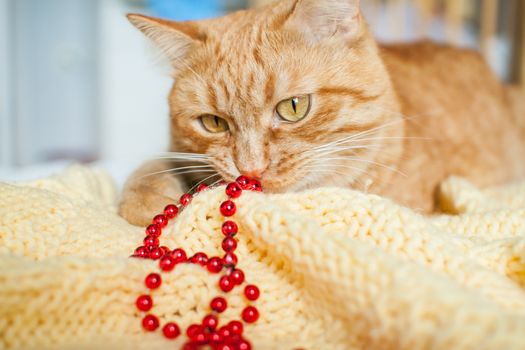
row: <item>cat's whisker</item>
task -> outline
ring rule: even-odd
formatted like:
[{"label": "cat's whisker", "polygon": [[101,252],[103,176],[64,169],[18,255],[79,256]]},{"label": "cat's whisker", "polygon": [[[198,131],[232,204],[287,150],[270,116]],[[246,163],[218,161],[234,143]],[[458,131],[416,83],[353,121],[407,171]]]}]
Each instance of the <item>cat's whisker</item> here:
[{"label": "cat's whisker", "polygon": [[[357,157],[333,157],[335,158],[330,158],[322,159],[323,161],[336,160],[348,160],[352,161],[363,162],[371,164],[390,170],[399,174],[405,177],[408,177],[408,175],[401,171],[397,169],[381,163],[370,160]],[[344,166],[346,165],[342,165],[340,166]]]},{"label": "cat's whisker", "polygon": [[[392,150],[386,149],[383,145],[374,144],[368,145],[342,146],[329,148],[325,150],[319,151],[312,155],[311,161],[314,161],[318,159],[322,160],[327,156],[331,155],[335,153],[339,153],[358,150],[381,150],[382,154],[389,154]],[[351,152],[354,154],[356,152]]]},{"label": "cat's whisker", "polygon": [[199,157],[210,157],[206,154],[199,153],[183,152],[162,152],[161,155],[187,155]]},{"label": "cat's whisker", "polygon": [[[200,173],[207,173],[214,172],[214,170],[188,170],[186,171],[176,172],[172,174],[171,175],[175,176],[187,174]],[[141,177],[141,178],[146,177],[162,174],[159,171],[158,173],[148,174]],[[168,171],[163,171],[166,172]]]},{"label": "cat's whisker", "polygon": [[[415,120],[425,118],[435,117],[439,116],[443,114],[444,110],[443,108],[435,108],[434,110],[426,112],[413,115],[412,116],[403,114],[402,112],[388,109],[380,106],[375,105],[370,107],[374,108],[373,109],[377,110],[402,118],[402,120],[414,122]],[[417,123],[417,125],[422,125],[419,123]]]},{"label": "cat's whisker", "polygon": [[319,151],[312,155],[313,159],[317,159],[324,160],[323,156],[324,157],[331,155],[335,153],[342,153],[341,156],[344,156],[345,152],[351,151],[351,155],[357,155],[356,150],[380,150],[382,155],[391,156],[396,159],[400,159],[407,160],[409,156],[405,154],[399,154],[390,148],[384,145],[380,144],[371,144],[369,145],[347,146],[339,146],[331,148],[321,151]]},{"label": "cat's whisker", "polygon": [[181,157],[157,157],[153,159],[156,159],[162,161],[182,162],[191,162],[208,164],[211,161],[208,159],[191,158]]},{"label": "cat's whisker", "polygon": [[[345,137],[341,139],[330,142],[312,149],[311,151],[329,146],[338,144],[342,142],[346,143],[357,139],[361,140],[360,137],[367,136],[372,133],[380,131],[387,127],[394,126],[399,123],[408,120],[419,118],[426,115],[431,116],[431,114],[429,113],[413,116],[406,116],[399,112],[387,110],[378,106],[373,107],[389,113],[396,115],[401,118],[395,120],[371,129],[367,130]],[[425,138],[414,138],[417,139],[427,139]],[[400,138],[405,138],[407,137],[400,136]],[[433,114],[436,114],[440,111],[437,111]]]},{"label": "cat's whisker", "polygon": [[345,137],[341,139],[330,142],[314,148],[310,151],[312,151],[320,149],[334,145],[336,145],[341,142],[347,142],[353,140],[355,140],[362,136],[366,136],[374,132],[376,132],[393,125],[400,123],[402,120],[394,120],[394,121],[384,124],[381,125],[377,127],[367,130]]},{"label": "cat's whisker", "polygon": [[205,154],[192,153],[178,152],[165,152],[160,154],[156,159],[176,162],[203,163],[207,164],[211,162],[211,157]]},{"label": "cat's whisker", "polygon": [[[355,140],[351,140],[352,142],[363,141],[372,141],[393,140],[416,140],[431,141],[435,139],[428,137],[412,137],[406,136],[408,137],[402,136],[397,137],[395,136],[384,136],[386,137],[366,138],[359,138]],[[344,143],[348,142],[349,141],[345,141]]]},{"label": "cat's whisker", "polygon": [[169,155],[165,156],[155,157],[158,159],[196,159],[200,159],[204,160],[211,159],[207,157],[200,157],[188,155]]},{"label": "cat's whisker", "polygon": [[[334,170],[326,169],[326,166],[330,166],[331,165],[321,164],[317,165],[319,166],[306,166],[305,169],[311,169],[313,170],[309,170],[310,174],[318,173],[335,174],[339,175],[345,178],[348,178],[348,174]],[[354,178],[351,180],[358,182],[361,186],[365,186],[365,184],[360,180],[356,177],[352,177]],[[362,169],[354,167],[353,169],[357,171],[359,172],[357,173],[364,174]],[[364,173],[366,175],[371,176],[371,175],[365,172]],[[318,167],[322,165],[323,169]]]},{"label": "cat's whisker", "polygon": [[[333,153],[356,149],[380,149],[384,148],[384,145],[377,143],[375,143],[368,145],[344,146],[344,144],[352,142],[373,141],[382,141],[405,140],[424,140],[429,141],[433,140],[432,138],[416,137],[379,137],[377,138],[359,139],[342,142],[334,146],[319,150],[315,150],[313,153],[321,156],[326,155]],[[305,152],[312,153],[311,151],[307,151]]]},{"label": "cat's whisker", "polygon": [[220,174],[216,172],[216,173],[206,177],[198,182],[193,186],[189,189],[188,193],[190,193],[195,189],[201,184],[210,179],[217,176],[221,176]]},{"label": "cat's whisker", "polygon": [[222,181],[223,180],[222,178],[218,180],[209,185],[209,187],[213,187]]},{"label": "cat's whisker", "polygon": [[309,171],[310,174],[321,173],[325,174],[326,173],[331,174],[335,174],[347,177],[349,175],[342,172],[339,172],[334,170],[322,169],[314,169]]},{"label": "cat's whisker", "polygon": [[197,174],[212,173],[216,171],[214,170],[186,170],[188,171],[183,171],[172,175],[177,176],[189,174]]},{"label": "cat's whisker", "polygon": [[[213,170],[213,166],[209,165],[199,165],[195,166],[188,166],[168,169],[151,173],[142,176],[139,178],[142,178],[165,173],[174,173],[171,175],[179,175],[183,173],[189,173],[185,171],[189,171],[198,172],[200,171],[205,172],[209,172],[210,169]],[[182,170],[183,172],[181,173],[178,172]]]},{"label": "cat's whisker", "polygon": [[319,158],[326,155],[338,152],[340,152],[352,150],[362,150],[371,149],[369,150],[380,149],[384,147],[381,145],[356,145],[354,146],[338,146],[316,151],[314,155],[312,155],[316,158]]},{"label": "cat's whisker", "polygon": [[315,164],[316,161],[322,161],[324,156],[339,152],[346,151],[344,150],[361,149],[365,149],[368,147],[358,146],[349,146],[351,147],[337,148],[333,147],[335,148],[324,150],[320,150],[318,151],[310,157],[308,157],[307,151],[302,153],[304,154],[302,155],[307,154],[307,156],[302,159],[306,158],[305,163],[304,161],[303,166],[309,165],[313,163]]},{"label": "cat's whisker", "polygon": [[164,152],[166,153],[161,153],[157,159],[172,159],[176,160],[180,159],[199,160],[207,160],[211,159],[211,157],[207,155],[203,154],[190,153],[176,152]]},{"label": "cat's whisker", "polygon": [[358,171],[359,175],[363,174],[372,177],[377,178],[377,176],[369,173],[365,171],[365,169],[348,165],[332,164],[318,163],[320,164],[304,167],[307,168],[317,168],[321,167],[327,170],[328,171],[333,171],[325,168],[344,168],[353,170]]},{"label": "cat's whisker", "polygon": [[[325,161],[328,159],[336,159],[334,158],[326,158],[326,156],[339,153],[358,150],[378,150],[378,149],[382,150],[382,154],[387,154],[391,151],[388,149],[384,149],[383,145],[375,144],[369,145],[363,145],[341,146],[334,146],[313,152],[307,152],[310,153],[314,153],[311,158],[307,160],[304,164],[307,165],[314,163],[318,161]],[[356,152],[351,152],[354,154]],[[341,157],[344,157],[342,154]],[[337,159],[343,159],[339,158]]]},{"label": "cat's whisker", "polygon": [[307,153],[312,153],[319,154],[324,152],[328,150],[339,149],[358,149],[375,148],[379,148],[382,146],[377,144],[364,145],[361,144],[357,145],[336,145],[329,147],[324,148],[326,149],[321,149],[313,151],[306,151],[302,153],[304,153],[309,152]]},{"label": "cat's whisker", "polygon": [[374,143],[367,145],[357,145],[345,146],[345,144],[350,143],[356,142],[379,141],[409,140],[433,140],[432,138],[416,137],[379,137],[375,138],[362,138],[351,140],[341,141],[334,145],[329,147],[325,147],[322,149],[310,150],[303,153],[315,153],[315,157],[320,157],[328,155],[339,152],[355,150],[359,149],[366,150],[373,150],[384,149],[384,145],[378,143]]},{"label": "cat's whisker", "polygon": [[373,132],[376,132],[376,130],[371,130],[370,133],[362,134],[361,133],[352,135],[336,141],[334,141],[321,147],[316,148],[316,150],[319,149],[323,149],[329,147],[337,146],[341,144],[349,143],[354,142],[361,141],[360,135],[364,137],[373,134]]}]

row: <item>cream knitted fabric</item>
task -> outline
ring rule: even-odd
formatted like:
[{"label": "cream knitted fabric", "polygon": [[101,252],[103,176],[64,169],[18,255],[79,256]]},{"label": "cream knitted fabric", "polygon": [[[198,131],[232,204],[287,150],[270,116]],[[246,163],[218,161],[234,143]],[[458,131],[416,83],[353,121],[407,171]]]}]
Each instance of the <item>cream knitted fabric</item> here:
[{"label": "cream knitted fabric", "polygon": [[[270,195],[247,193],[237,200],[239,210],[235,217],[241,228],[237,253],[248,280],[258,283],[262,293],[256,304],[262,313],[257,324],[244,327],[249,340],[260,349],[525,349],[525,183],[481,192],[462,179],[453,178],[442,185],[441,204],[450,214],[426,218],[382,198],[348,190],[326,188],[294,194]],[[145,290],[143,279],[148,272],[157,270],[155,262],[127,258],[143,238],[143,229],[131,226],[116,215],[114,204],[116,196],[110,179],[102,173],[75,165],[59,176],[26,184],[0,184],[0,348],[15,349],[177,349],[183,340],[167,341],[158,333],[144,334],[134,304],[136,297]],[[195,266],[182,264],[165,276],[163,287],[154,292],[155,312],[163,320],[173,320],[183,325],[199,321],[207,311],[209,299],[218,294],[217,277]],[[198,195],[187,210],[163,231],[162,241],[170,247],[182,247],[191,253],[199,250],[218,255],[221,239],[219,205],[226,196],[221,188]],[[237,317],[245,303],[240,289],[234,289],[224,319]]]}]

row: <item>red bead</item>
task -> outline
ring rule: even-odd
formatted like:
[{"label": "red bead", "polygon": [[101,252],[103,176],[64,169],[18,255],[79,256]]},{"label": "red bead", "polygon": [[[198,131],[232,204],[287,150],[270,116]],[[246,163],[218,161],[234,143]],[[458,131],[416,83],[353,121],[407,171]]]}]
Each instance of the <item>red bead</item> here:
[{"label": "red bead", "polygon": [[191,341],[193,342],[202,343],[206,342],[208,338],[204,328],[202,325],[196,325],[194,324],[189,326],[187,330],[187,334]]},{"label": "red bead", "polygon": [[161,249],[161,250],[163,254],[164,255],[169,253],[170,251],[170,249],[169,248],[165,246],[158,247]]},{"label": "red bead", "polygon": [[234,266],[237,264],[238,260],[237,256],[233,253],[231,252],[229,252],[225,254],[222,259],[222,265],[230,267],[230,266]]},{"label": "red bead", "polygon": [[154,248],[150,253],[150,258],[154,260],[157,260],[161,258],[164,254],[162,250],[163,249],[158,248]]},{"label": "red bead", "polygon": [[192,195],[190,194],[185,194],[181,196],[179,202],[180,200],[180,204],[184,206],[188,205],[191,201],[192,199]]},{"label": "red bead", "polygon": [[222,247],[225,252],[230,252],[234,251],[237,247],[237,240],[232,237],[226,237],[222,242]]},{"label": "red bead", "polygon": [[137,257],[141,258],[145,258],[149,257],[149,252],[146,248],[145,246],[141,246],[137,248],[136,248],[134,252],[134,256]]},{"label": "red bead", "polygon": [[183,346],[182,350],[198,350],[200,349],[200,345],[198,343],[190,342],[186,342]]},{"label": "red bead", "polygon": [[229,217],[235,214],[236,212],[236,206],[234,202],[229,200],[227,200],[220,205],[220,211],[223,216],[228,217]]},{"label": "red bead", "polygon": [[222,291],[227,292],[231,291],[234,288],[235,284],[231,278],[230,276],[226,275],[227,276],[222,276],[219,281],[219,286]]},{"label": "red bead", "polygon": [[210,314],[204,317],[202,323],[203,326],[209,328],[207,329],[213,330],[217,328],[218,324],[218,318],[215,316]]},{"label": "red bead", "polygon": [[236,350],[251,350],[251,344],[247,341],[243,339],[241,339],[240,342],[237,343],[237,347]]},{"label": "red bead", "polygon": [[224,343],[219,345],[215,348],[218,350],[235,350],[234,346],[230,344]]},{"label": "red bead", "polygon": [[146,312],[150,310],[151,309],[153,305],[153,301],[151,297],[148,295],[141,295],[137,298],[136,303],[136,305],[139,310],[142,311]]},{"label": "red bead", "polygon": [[228,326],[223,326],[219,328],[218,333],[221,337],[222,337],[223,341],[228,341],[231,336],[233,335],[231,331]]},{"label": "red bead", "polygon": [[235,350],[235,347],[233,345],[225,343],[219,345],[214,349],[219,350]]},{"label": "red bead", "polygon": [[207,264],[208,258],[206,254],[201,252],[199,252],[195,254],[190,258],[190,262],[196,264],[200,264],[198,265],[204,266]]},{"label": "red bead", "polygon": [[244,290],[244,293],[247,299],[253,301],[257,300],[259,298],[260,294],[259,288],[257,286],[253,285],[247,285]]},{"label": "red bead", "polygon": [[178,207],[176,205],[172,204],[168,205],[164,208],[164,215],[169,219],[176,217],[179,211]]},{"label": "red bead", "polygon": [[242,190],[238,183],[234,183],[236,182],[228,184],[225,190],[226,195],[227,195],[232,198],[238,198],[242,194]]},{"label": "red bead", "polygon": [[208,185],[204,184],[200,184],[197,188],[197,192],[199,192],[199,193],[204,191],[208,189]]},{"label": "red bead", "polygon": [[175,258],[171,255],[164,255],[159,262],[159,265],[160,269],[166,272],[173,270],[176,264]]},{"label": "red bead", "polygon": [[152,331],[156,330],[159,326],[159,321],[157,317],[153,315],[149,314],[150,315],[147,315],[143,318],[142,323],[143,328],[148,331]]},{"label": "red bead", "polygon": [[145,237],[143,241],[145,246],[147,247],[149,246],[158,247],[160,242],[157,236],[149,235]]},{"label": "red bead", "polygon": [[209,340],[209,334],[207,333],[203,330],[203,331],[198,333],[195,339],[195,343],[196,342],[200,344],[207,344]]},{"label": "red bead", "polygon": [[221,271],[223,266],[222,263],[222,259],[218,257],[213,257],[209,259],[207,263],[207,270],[213,273],[217,273]]},{"label": "red bead", "polygon": [[234,345],[235,347],[239,341],[240,343],[241,337],[239,336],[240,335],[232,334],[229,339],[230,340],[229,343]]},{"label": "red bead", "polygon": [[161,276],[157,273],[150,273],[145,279],[145,284],[147,288],[151,289],[155,289],[159,287],[161,285],[162,281]]},{"label": "red bead", "polygon": [[150,224],[146,229],[146,234],[148,235],[155,236],[157,237],[161,235],[161,231],[160,227],[156,224]]},{"label": "red bead", "polygon": [[225,298],[221,297],[216,297],[210,302],[210,306],[212,310],[216,312],[221,313],[226,310],[227,306],[227,302]]},{"label": "red bead", "polygon": [[243,175],[240,175],[236,180],[236,181],[242,189],[247,189],[250,183],[250,178],[247,177]]},{"label": "red bead", "polygon": [[195,334],[200,330],[198,329],[202,327],[201,326],[197,324],[193,324],[189,326],[186,331],[187,336],[191,339],[191,338],[195,337]]},{"label": "red bead", "polygon": [[238,231],[238,227],[236,223],[232,221],[228,220],[224,222],[221,229],[222,233],[226,236],[235,235]]},{"label": "red bead", "polygon": [[180,329],[178,325],[175,323],[172,322],[165,324],[163,328],[162,329],[164,336],[169,339],[173,339],[177,338],[180,334]]},{"label": "red bead", "polygon": [[243,283],[245,279],[245,276],[242,270],[238,269],[234,269],[231,273],[230,276],[233,281],[236,285],[239,285]]},{"label": "red bead", "polygon": [[165,215],[161,214],[159,214],[154,217],[152,221],[152,224],[155,224],[159,226],[160,228],[164,228],[167,224],[168,223],[168,219]]},{"label": "red bead", "polygon": [[235,320],[228,323],[228,327],[231,332],[232,333],[241,336],[243,332],[243,324],[239,321],[235,321]]},{"label": "red bead", "polygon": [[154,248],[149,254],[150,259],[157,260],[159,260],[164,254],[160,248]]},{"label": "red bead", "polygon": [[253,191],[262,192],[262,186],[260,182],[261,181],[255,180],[257,179],[252,179],[250,182],[250,189]]},{"label": "red bead", "polygon": [[242,317],[245,322],[249,323],[253,323],[257,321],[259,317],[259,313],[257,309],[255,307],[251,306],[247,306],[242,312]]},{"label": "red bead", "polygon": [[175,260],[175,263],[181,263],[187,261],[187,257],[186,253],[183,249],[179,248],[175,248],[171,253]]},{"label": "red bead", "polygon": [[222,344],[223,339],[218,332],[212,332],[209,339],[211,344],[214,345],[219,345],[221,342]]}]

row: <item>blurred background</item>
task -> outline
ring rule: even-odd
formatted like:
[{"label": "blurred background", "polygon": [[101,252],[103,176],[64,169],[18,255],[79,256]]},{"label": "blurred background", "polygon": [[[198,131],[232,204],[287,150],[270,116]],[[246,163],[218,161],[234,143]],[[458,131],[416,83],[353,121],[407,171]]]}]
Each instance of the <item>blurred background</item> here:
[{"label": "blurred background", "polygon": [[[98,164],[108,169],[121,184],[132,169],[148,157],[165,150],[168,139],[168,110],[166,100],[170,85],[169,70],[159,62],[154,51],[144,37],[128,23],[124,16],[127,12],[137,12],[178,20],[215,17],[238,9],[270,3],[267,0],[0,0],[0,180],[23,180],[48,174],[73,161]],[[381,42],[411,41],[426,38],[481,50],[501,79],[511,83],[525,85],[525,0],[362,0],[363,12]]]}]

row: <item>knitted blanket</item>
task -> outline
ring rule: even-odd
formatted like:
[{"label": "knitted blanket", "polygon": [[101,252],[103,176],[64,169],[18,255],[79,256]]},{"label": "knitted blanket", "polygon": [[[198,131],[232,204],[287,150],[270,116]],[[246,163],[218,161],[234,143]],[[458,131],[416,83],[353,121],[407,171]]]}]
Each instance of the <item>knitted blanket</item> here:
[{"label": "knitted blanket", "polygon": [[[256,325],[245,325],[245,335],[257,349],[525,349],[525,183],[481,191],[460,178],[451,178],[442,184],[440,201],[447,214],[425,217],[377,196],[344,189],[326,188],[291,194],[275,195],[247,193],[237,200],[238,211],[234,218],[240,224],[238,256],[247,279],[261,287],[261,297],[256,303],[262,315]],[[158,271],[157,262],[128,258],[144,236],[143,229],[129,225],[115,213],[116,194],[111,179],[102,172],[74,165],[59,176],[23,184],[0,184],[0,349],[178,349],[184,339],[168,341],[158,332],[145,334],[141,326],[141,317],[134,305],[136,297],[146,291],[143,282],[146,273]],[[164,277],[163,286],[155,294],[155,313],[162,321],[173,320],[182,325],[199,322],[208,311],[208,301],[218,293],[217,276],[190,264],[181,264]],[[198,194],[187,209],[163,231],[162,240],[168,247],[182,247],[189,252],[202,251],[218,255],[221,241],[219,204],[225,199],[224,187]],[[222,319],[237,318],[245,303],[240,290],[235,289]]]}]

